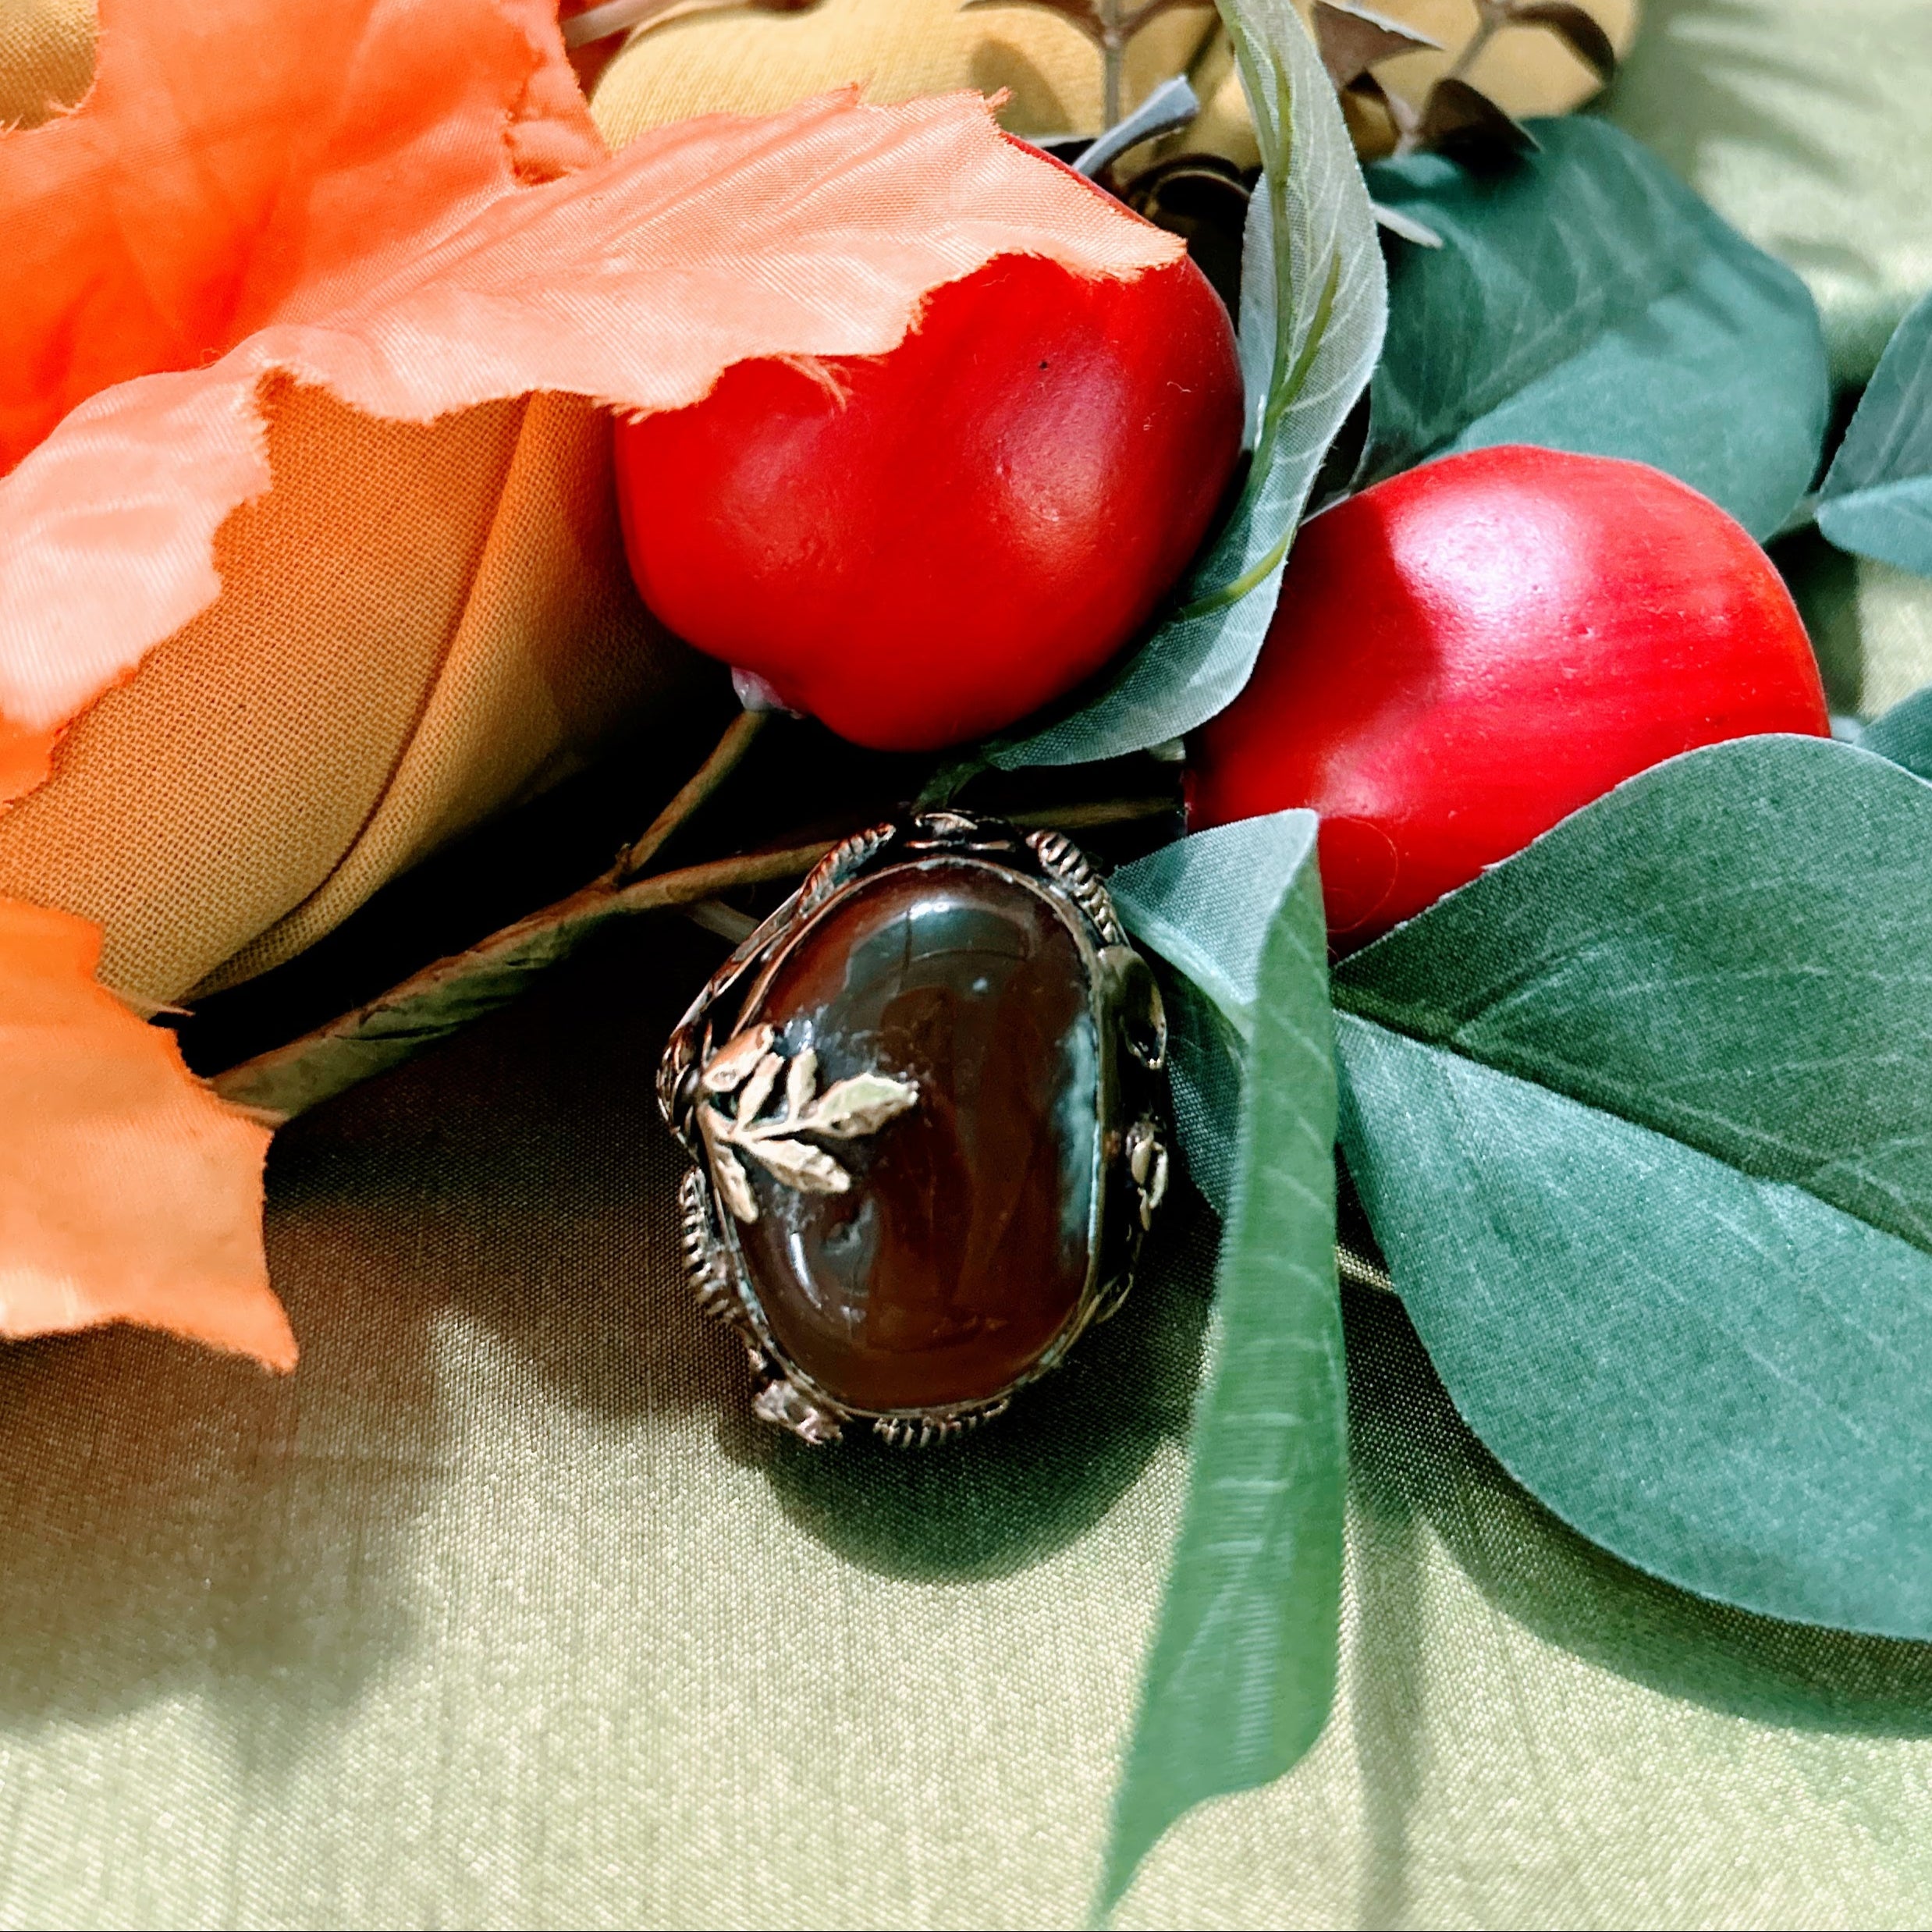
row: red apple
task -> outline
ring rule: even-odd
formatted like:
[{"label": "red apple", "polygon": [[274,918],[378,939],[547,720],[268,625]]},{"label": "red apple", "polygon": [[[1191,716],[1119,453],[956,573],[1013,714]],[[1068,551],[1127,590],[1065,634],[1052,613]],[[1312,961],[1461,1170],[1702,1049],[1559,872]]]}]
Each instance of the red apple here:
[{"label": "red apple", "polygon": [[699,403],[616,425],[616,463],[627,547],[641,595],[656,614],[697,648],[758,675],[787,703],[862,744],[894,751],[934,748],[986,733],[1024,717],[1099,669],[1146,621],[1199,546],[1239,457],[1242,391],[1233,331],[1212,287],[1188,260],[1124,280],[1082,278],[1046,259],[1007,256],[932,294],[917,329],[886,356],[831,364],[822,376],[763,359],[733,366]]},{"label": "red apple", "polygon": [[1195,829],[1293,806],[1320,812],[1319,858],[1332,939],[1358,946],[1412,916],[1623,780],[1671,756],[1719,740],[1771,731],[1823,736],[1829,728],[1820,678],[1800,619],[1774,567],[1730,516],[1690,488],[1643,464],[1507,446],[1446,458],[1380,484],[1319,516],[1300,532],[1257,670],[1241,696],[1191,741],[1187,778],[1188,822]]}]

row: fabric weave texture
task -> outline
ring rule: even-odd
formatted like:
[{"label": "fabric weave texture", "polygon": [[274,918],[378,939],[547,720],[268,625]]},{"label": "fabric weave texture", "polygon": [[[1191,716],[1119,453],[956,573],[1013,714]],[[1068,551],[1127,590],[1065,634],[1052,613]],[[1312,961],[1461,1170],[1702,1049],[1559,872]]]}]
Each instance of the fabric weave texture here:
[{"label": "fabric weave texture", "polygon": [[[23,1345],[0,1354],[0,1499],[12,1554],[0,1582],[0,1920],[14,1924],[1076,1925],[1084,1920],[1184,1482],[1184,1437],[1207,1319],[1212,1228],[1178,1216],[1130,1306],[1031,1405],[945,1457],[812,1452],[751,1421],[741,1350],[695,1312],[675,1257],[676,1151],[657,1122],[648,1078],[664,1032],[719,950],[689,929],[641,923],[563,970],[526,1005],[285,1131],[271,1155],[269,1254],[305,1352],[289,1380],[131,1331]],[[1932,1647],[1840,1637],[1714,1609],[1638,1575],[1565,1531],[1512,1484],[1461,1427],[1392,1302],[1348,1297],[1352,1469],[1341,1686],[1326,1735],[1286,1781],[1202,1808],[1158,1847],[1118,1916],[1121,1925],[1909,1925],[1932,1903]]]}]

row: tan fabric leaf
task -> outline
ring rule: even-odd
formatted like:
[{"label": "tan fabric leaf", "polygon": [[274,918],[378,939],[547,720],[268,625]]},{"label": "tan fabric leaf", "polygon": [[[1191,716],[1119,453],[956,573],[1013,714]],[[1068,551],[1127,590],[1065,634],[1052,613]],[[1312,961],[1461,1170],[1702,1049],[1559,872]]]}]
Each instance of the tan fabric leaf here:
[{"label": "tan fabric leaf", "polygon": [[94,12],[93,0],[6,0],[0,7],[0,126],[37,126],[54,113],[77,103],[85,94],[94,72]]},{"label": "tan fabric leaf", "polygon": [[[1010,96],[1000,113],[1003,124],[1019,134],[1098,132],[1101,117],[1101,58],[1096,45],[1074,22],[1030,4],[961,9],[957,0],[822,0],[811,9],[787,16],[733,11],[681,19],[638,32],[604,69],[591,94],[592,115],[609,142],[620,146],[645,130],[704,112],[772,112],[819,91],[856,82],[868,101],[886,104],[966,87]],[[1129,110],[1161,82],[1188,67],[1211,34],[1216,17],[1209,9],[1182,7],[1152,22],[1128,44],[1123,97]]]},{"label": "tan fabric leaf", "polygon": [[[815,333],[889,346],[929,286],[1006,247],[1041,248],[1110,273],[1166,245],[996,139],[971,103],[929,104],[884,123],[838,103],[803,113],[786,130],[712,128],[538,190],[517,185],[595,151],[541,0],[446,0],[425,57],[468,74],[435,80],[471,116],[444,129],[460,194],[410,201],[366,265],[343,251],[359,226],[330,204],[318,241],[289,218],[355,133],[353,87],[272,65],[283,94],[343,87],[350,130],[318,149],[303,118],[236,97],[251,62],[202,58],[202,116],[261,114],[295,173],[256,230],[264,257],[237,263],[182,242],[171,272],[183,345],[172,371],[97,394],[0,484],[0,796],[28,790],[51,756],[55,776],[0,821],[0,890],[99,920],[114,982],[162,1000],[233,984],[297,952],[437,843],[570,770],[621,730],[631,740],[644,795],[672,788],[710,715],[730,702],[721,678],[652,625],[630,587],[611,503],[607,436],[585,393],[645,405],[698,391],[738,353],[813,351]],[[115,100],[129,140],[112,183],[167,182],[177,133],[160,104],[194,80],[166,0],[110,0],[109,69],[81,113],[0,140],[0,232],[37,247],[92,199],[73,145]],[[197,9],[194,49],[237,33],[251,45],[293,16],[340,69],[351,17],[400,32],[413,0],[214,0]],[[648,314],[722,318],[702,345],[643,325]],[[66,730],[48,719],[140,659],[137,672]],[[319,284],[286,282],[295,234],[328,271]],[[234,230],[233,210],[191,171],[174,198],[215,193],[217,240]],[[120,336],[78,360],[108,374],[132,352]],[[203,283],[218,270],[248,299],[211,308]],[[747,217],[754,204],[794,210],[797,233]],[[45,338],[120,312],[95,302]],[[198,602],[204,606],[143,659],[147,641]],[[896,257],[883,276],[865,261],[866,247]],[[272,327],[235,339],[251,315]]]}]

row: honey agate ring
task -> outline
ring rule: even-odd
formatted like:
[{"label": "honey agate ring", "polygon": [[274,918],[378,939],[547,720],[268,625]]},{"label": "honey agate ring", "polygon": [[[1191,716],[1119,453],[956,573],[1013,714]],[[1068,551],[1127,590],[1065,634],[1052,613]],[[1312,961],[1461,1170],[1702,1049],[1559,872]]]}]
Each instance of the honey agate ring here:
[{"label": "honey agate ring", "polygon": [[685,1260],[701,1307],[740,1334],[758,1382],[755,1413],[815,1445],[863,1421],[891,1444],[922,1446],[952,1437],[1003,1412],[1015,1393],[1060,1364],[1081,1334],[1121,1304],[1168,1179],[1165,1021],[1159,989],[1090,863],[1065,836],[949,810],[909,816],[857,833],[827,854],[794,896],[732,952],[672,1034],[659,1071],[659,1104],[695,1164],[680,1189]]}]

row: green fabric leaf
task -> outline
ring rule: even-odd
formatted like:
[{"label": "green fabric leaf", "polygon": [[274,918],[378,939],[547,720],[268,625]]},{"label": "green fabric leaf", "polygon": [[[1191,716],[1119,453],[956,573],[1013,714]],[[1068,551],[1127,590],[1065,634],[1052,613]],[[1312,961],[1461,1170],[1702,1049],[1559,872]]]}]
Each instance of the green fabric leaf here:
[{"label": "green fabric leaf", "polygon": [[1924,779],[1932,780],[1932,686],[1928,686],[1883,714],[1866,727],[1859,741],[1863,749],[1881,755]]},{"label": "green fabric leaf", "polygon": [[[1320,1735],[1334,1692],[1340,1603],[1345,1451],[1343,1344],[1334,1255],[1335,1089],[1323,915],[1310,814],[1288,813],[1195,836],[1116,875],[1120,904],[1151,945],[1167,937],[1232,1025],[1247,1025],[1252,1072],[1241,1104],[1239,1160],[1217,1273],[1215,1331],[1194,1422],[1188,1493],[1117,1804],[1103,1888],[1103,1912],[1121,1898],[1141,1860],[1174,1821],[1204,1799],[1270,1782],[1291,1767]],[[1260,907],[1258,877],[1283,886],[1273,907]]]},{"label": "green fabric leaf", "polygon": [[1267,630],[1293,532],[1324,453],[1368,381],[1380,349],[1387,305],[1383,261],[1361,170],[1322,63],[1290,0],[1217,0],[1234,48],[1263,161],[1263,182],[1251,201],[1245,237],[1239,335],[1253,460],[1234,516],[1187,584],[1184,600],[1088,704],[1032,736],[990,747],[991,762],[1003,767],[1076,763],[1125,755],[1181,737],[1223,709],[1245,685]]},{"label": "green fabric leaf", "polygon": [[1373,419],[1364,474],[1378,479],[1442,453],[1513,442],[1645,461],[1678,477],[1718,502],[1760,538],[1776,530],[1813,480],[1829,407],[1825,351],[1815,307],[1799,278],[1742,238],[1637,144],[1603,123],[1571,117],[1534,123],[1540,148],[1500,172],[1473,172],[1433,154],[1380,164],[1368,172],[1376,199],[1433,227],[1447,243],[1440,250],[1394,245],[1387,350],[1372,386]]},{"label": "green fabric leaf", "polygon": [[1510,1472],[1574,1526],[1632,1563],[1704,1595],[1782,1618],[1902,1637],[1932,1635],[1932,1224],[1931,786],[1881,758],[1831,740],[1763,737],[1687,754],[1629,782],[1337,969],[1344,1149],[1398,1286],[1459,1408]]},{"label": "green fabric leaf", "polygon": [[1221,1218],[1227,1219],[1238,1156],[1244,1065],[1253,1032],[1263,950],[1271,921],[1303,867],[1312,863],[1318,821],[1312,812],[1291,811],[1240,822],[1176,842],[1117,873],[1110,885],[1121,915],[1142,943],[1176,970],[1163,977],[1168,1019],[1170,1079],[1177,1127],[1190,1177]]},{"label": "green fabric leaf", "polygon": [[1816,515],[1820,528],[1839,548],[1932,577],[1932,295],[1906,315],[1885,351],[1822,485]]}]

